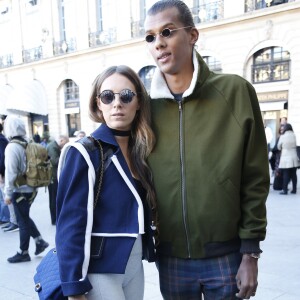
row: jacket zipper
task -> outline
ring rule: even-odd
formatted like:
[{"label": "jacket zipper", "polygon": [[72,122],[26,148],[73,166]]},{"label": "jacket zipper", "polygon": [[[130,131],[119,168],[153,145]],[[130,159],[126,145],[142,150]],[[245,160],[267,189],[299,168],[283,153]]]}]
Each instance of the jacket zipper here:
[{"label": "jacket zipper", "polygon": [[183,108],[182,101],[179,101],[179,134],[180,152],[180,156],[181,176],[182,180],[181,181],[182,202],[182,206],[183,218],[184,226],[186,241],[187,246],[188,258],[191,258],[190,246],[189,241],[189,236],[187,226],[187,222],[186,201],[186,194],[185,190],[186,184],[185,185],[184,166],[184,157],[183,136]]}]

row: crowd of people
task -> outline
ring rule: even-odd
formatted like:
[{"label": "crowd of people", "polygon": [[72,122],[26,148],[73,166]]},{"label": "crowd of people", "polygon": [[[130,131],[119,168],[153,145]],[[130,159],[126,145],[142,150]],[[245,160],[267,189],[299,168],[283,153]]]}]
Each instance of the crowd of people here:
[{"label": "crowd of people", "polygon": [[[89,101],[89,113],[92,120],[101,124],[88,138],[83,130],[76,133],[76,141],[70,145],[68,136],[62,135],[52,142],[45,141],[54,170],[53,179],[49,187],[49,201],[52,225],[56,225],[56,244],[63,293],[70,300],[116,299],[142,300],[144,292],[144,276],[142,260],[155,261],[159,272],[160,287],[163,299],[248,299],[255,296],[258,284],[258,260],[262,251],[259,244],[266,236],[266,204],[270,183],[267,140],[256,93],[252,85],[239,75],[217,74],[211,71],[195,47],[199,34],[188,6],[181,0],[160,0],[148,10],[145,21],[145,42],[157,66],[148,95],[137,73],[126,65],[110,66],[97,76],[93,84]],[[13,203],[20,231],[20,250],[7,260],[12,263],[30,260],[28,249],[30,235],[35,239],[37,255],[49,247],[29,215],[30,207],[36,194],[35,190],[27,186],[14,187],[10,170],[12,162],[19,161],[11,156],[22,150],[10,144],[0,134],[0,149],[5,148],[4,173],[0,167],[4,185],[4,197],[6,204]],[[282,175],[282,194],[287,194],[289,180],[293,185],[292,193],[296,193],[297,182],[296,169],[300,163],[294,152],[296,140],[291,124],[287,123],[281,128],[276,147],[274,170]],[[9,139],[15,135],[25,138],[24,126],[16,120],[19,132],[4,135]],[[3,214],[8,222],[8,211],[5,207]]]}]

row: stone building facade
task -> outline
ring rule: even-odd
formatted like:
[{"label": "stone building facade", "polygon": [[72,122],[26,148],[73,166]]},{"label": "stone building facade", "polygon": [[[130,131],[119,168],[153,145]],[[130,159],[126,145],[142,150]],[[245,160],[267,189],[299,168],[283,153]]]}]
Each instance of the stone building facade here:
[{"label": "stone building facade", "polygon": [[[27,121],[30,136],[38,132],[41,136],[48,131],[52,137],[65,133],[72,137],[76,131],[81,129],[89,133],[98,126],[88,118],[88,103],[92,82],[99,73],[110,65],[127,64],[139,73],[148,89],[155,66],[144,41],[143,23],[146,11],[155,1],[143,0],[0,0],[0,115],[6,115],[12,113],[22,115]],[[278,130],[280,119],[284,117],[292,124],[300,145],[300,1],[274,0],[192,0],[185,1],[190,8],[200,35],[197,44],[197,49],[213,71],[241,75],[252,83],[257,92],[263,117],[266,125],[271,128],[274,138],[270,144],[274,144]]]}]

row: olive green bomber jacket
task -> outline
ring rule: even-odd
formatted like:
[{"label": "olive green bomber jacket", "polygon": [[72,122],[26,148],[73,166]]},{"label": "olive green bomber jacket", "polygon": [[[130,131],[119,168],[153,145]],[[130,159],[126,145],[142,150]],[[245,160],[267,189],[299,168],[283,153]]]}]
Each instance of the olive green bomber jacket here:
[{"label": "olive green bomber jacket", "polygon": [[170,92],[160,71],[156,70],[150,91],[154,131],[157,138],[157,143],[149,158],[149,163],[153,172],[158,201],[159,227],[159,240],[158,253],[183,258],[202,258],[222,255],[239,250],[243,253],[260,252],[259,242],[265,238],[267,221],[265,204],[270,186],[266,139],[260,110],[255,90],[249,82],[237,75],[216,74],[210,71],[196,50],[193,55],[194,73],[190,87],[183,95],[183,101],[179,104]]}]

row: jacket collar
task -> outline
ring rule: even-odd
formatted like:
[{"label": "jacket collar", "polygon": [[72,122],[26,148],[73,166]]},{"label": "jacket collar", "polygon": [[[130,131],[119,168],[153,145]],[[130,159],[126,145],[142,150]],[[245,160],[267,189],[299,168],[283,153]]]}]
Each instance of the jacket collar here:
[{"label": "jacket collar", "polygon": [[115,146],[118,147],[118,144],[113,134],[110,129],[106,124],[102,123],[91,135],[93,137],[104,142]]},{"label": "jacket collar", "polygon": [[[194,70],[192,79],[189,88],[183,93],[183,97],[187,97],[191,95],[194,91],[197,83],[203,84],[207,78],[209,76],[210,72],[208,67],[200,55],[194,49],[193,54],[193,60]],[[151,85],[150,96],[152,99],[163,98],[174,99],[174,97],[170,91],[163,75],[159,68],[156,68],[152,81]]]}]

